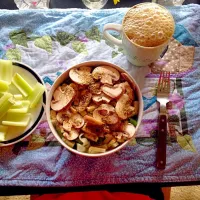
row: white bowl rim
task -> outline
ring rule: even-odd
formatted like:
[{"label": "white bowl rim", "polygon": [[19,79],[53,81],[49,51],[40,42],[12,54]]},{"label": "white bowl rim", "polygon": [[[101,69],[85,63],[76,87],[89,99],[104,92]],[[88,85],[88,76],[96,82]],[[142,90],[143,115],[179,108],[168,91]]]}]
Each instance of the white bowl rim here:
[{"label": "white bowl rim", "polygon": [[[15,138],[5,141],[1,141],[0,143],[0,147],[3,147],[12,145],[17,143],[23,140],[29,136],[29,135],[33,133],[41,121],[45,113],[45,107],[47,99],[47,92],[46,87],[45,87],[45,91],[43,95],[43,104],[41,108],[40,113],[38,117],[35,121],[33,125],[26,131],[20,135]],[[13,65],[15,65],[24,69],[25,69],[31,73],[41,84],[45,86],[45,85],[44,81],[43,80],[37,72],[28,65],[22,62],[16,61],[12,61]]]},{"label": "white bowl rim", "polygon": [[[51,122],[50,115],[50,104],[54,90],[64,81],[68,75],[70,70],[73,68],[77,68],[83,66],[98,66],[102,65],[109,66],[116,68],[119,72],[128,74],[128,75],[131,79],[136,87],[137,91],[137,96],[139,100],[140,104],[138,119],[137,123],[136,130],[137,131],[142,119],[143,111],[143,103],[142,94],[140,89],[138,85],[131,75],[124,69],[112,63],[104,61],[99,61],[91,60],[93,61],[88,61],[77,64],[72,66],[66,70],[61,74],[57,78],[54,82],[48,94],[46,106],[46,113],[47,121],[52,132],[55,137],[61,144],[63,146],[68,150],[78,155],[89,157],[100,157],[109,155],[118,151],[124,147],[130,140],[128,140],[122,144],[115,148],[104,153],[91,154],[87,153],[80,152],[68,146],[61,138],[57,133],[57,132]],[[64,80],[62,81],[58,84],[59,80],[63,80],[62,79]]]}]

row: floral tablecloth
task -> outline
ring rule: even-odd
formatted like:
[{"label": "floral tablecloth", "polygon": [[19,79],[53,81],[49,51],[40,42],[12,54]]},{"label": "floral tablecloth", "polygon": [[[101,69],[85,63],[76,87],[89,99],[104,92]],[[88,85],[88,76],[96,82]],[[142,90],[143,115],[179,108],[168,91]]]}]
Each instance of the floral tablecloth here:
[{"label": "floral tablecloth", "polygon": [[[120,23],[127,8],[94,11],[77,9],[55,10],[0,10],[0,58],[5,59],[19,60],[31,66],[41,75],[48,90],[57,76],[71,66],[84,61],[95,60],[109,61],[122,67],[131,73],[142,89],[144,104],[144,115],[141,126],[135,139],[130,142],[126,147],[117,153],[103,158],[87,158],[72,154],[62,147],[53,136],[46,121],[45,117],[33,134],[25,140],[12,146],[0,148],[0,186],[75,186],[146,182],[173,182],[196,181],[200,180],[200,132],[199,128],[200,114],[200,84],[199,80],[200,76],[200,6],[192,4],[185,6],[169,8],[176,22],[176,30],[174,35],[175,43],[182,45],[184,50],[176,60],[178,66],[171,76],[171,87],[170,104],[168,109],[169,115],[168,143],[167,148],[167,165],[165,170],[158,170],[155,166],[156,143],[158,108],[155,94],[157,81],[159,76],[157,71],[152,67],[152,73],[148,66],[140,68],[131,65],[127,60],[122,49],[112,45],[102,38],[102,28],[105,23]],[[182,60],[188,54],[191,61],[185,65],[188,59]]]}]

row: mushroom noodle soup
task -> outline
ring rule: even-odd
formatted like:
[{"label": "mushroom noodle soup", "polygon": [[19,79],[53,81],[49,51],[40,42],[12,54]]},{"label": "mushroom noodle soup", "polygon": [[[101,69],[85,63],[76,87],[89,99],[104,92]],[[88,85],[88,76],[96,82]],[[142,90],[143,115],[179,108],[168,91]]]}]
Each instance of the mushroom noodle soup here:
[{"label": "mushroom noodle soup", "polygon": [[134,83],[130,79],[126,73],[121,73],[113,67],[107,66],[101,66],[93,67],[83,66],[81,67],[70,69],[69,76],[65,82],[55,89],[51,103],[51,121],[57,132],[65,143],[72,148],[73,148],[80,152],[84,152],[93,154],[96,153],[103,153],[117,147],[134,136],[138,118],[139,104],[135,89]]}]

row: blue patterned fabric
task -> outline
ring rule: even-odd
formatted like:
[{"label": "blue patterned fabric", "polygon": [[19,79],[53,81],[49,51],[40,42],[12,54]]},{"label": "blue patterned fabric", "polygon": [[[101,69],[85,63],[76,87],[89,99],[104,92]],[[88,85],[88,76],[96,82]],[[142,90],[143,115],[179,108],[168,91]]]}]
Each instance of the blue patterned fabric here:
[{"label": "blue patterned fabric", "polygon": [[[195,47],[194,63],[192,68],[186,72],[174,75],[173,74],[175,89],[179,94],[176,98],[176,102],[182,110],[173,117],[179,116],[178,120],[174,119],[173,123],[178,127],[175,137],[169,138],[167,149],[167,165],[165,170],[157,170],[155,166],[156,144],[155,134],[157,125],[155,116],[149,116],[153,110],[157,112],[156,99],[155,95],[147,96],[146,91],[150,91],[157,81],[158,75],[149,74],[147,68],[136,68],[127,61],[122,49],[108,43],[102,37],[102,30],[105,23],[121,23],[122,19],[127,8],[94,11],[77,9],[57,10],[0,10],[0,58],[20,60],[35,69],[42,77],[48,90],[59,74],[71,66],[84,61],[93,60],[102,60],[114,63],[122,67],[135,77],[139,84],[144,84],[143,95],[145,106],[144,119],[136,139],[119,152],[109,156],[100,158],[86,158],[70,153],[59,144],[51,133],[45,118],[30,137],[12,146],[0,148],[0,186],[74,186],[147,182],[173,182],[196,181],[200,180],[200,132],[199,128],[200,114],[200,84],[199,80],[200,76],[200,6],[192,4],[185,6],[169,8],[176,22],[176,29],[174,37],[184,45]],[[144,79],[144,72],[148,75]]]}]

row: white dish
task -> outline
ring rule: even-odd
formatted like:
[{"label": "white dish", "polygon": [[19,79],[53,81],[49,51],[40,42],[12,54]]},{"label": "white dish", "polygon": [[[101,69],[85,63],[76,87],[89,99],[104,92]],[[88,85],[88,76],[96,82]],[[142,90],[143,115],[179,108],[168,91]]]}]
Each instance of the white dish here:
[{"label": "white dish", "polygon": [[[6,135],[5,141],[0,141],[0,146],[6,146],[14,144],[24,139],[28,136],[34,131],[41,120],[45,111],[44,108],[45,103],[46,105],[46,91],[45,91],[40,101],[36,107],[36,108],[28,110],[30,114],[31,112],[31,118],[30,122],[27,127],[24,128],[20,127],[12,127],[12,126],[8,128],[8,132]],[[43,81],[40,77],[32,68],[25,64],[20,62],[13,61],[13,74],[18,73],[24,77],[31,86],[33,86],[38,82],[44,85]],[[13,94],[20,94],[20,93],[14,85],[11,85],[8,91],[9,92]]]}]

